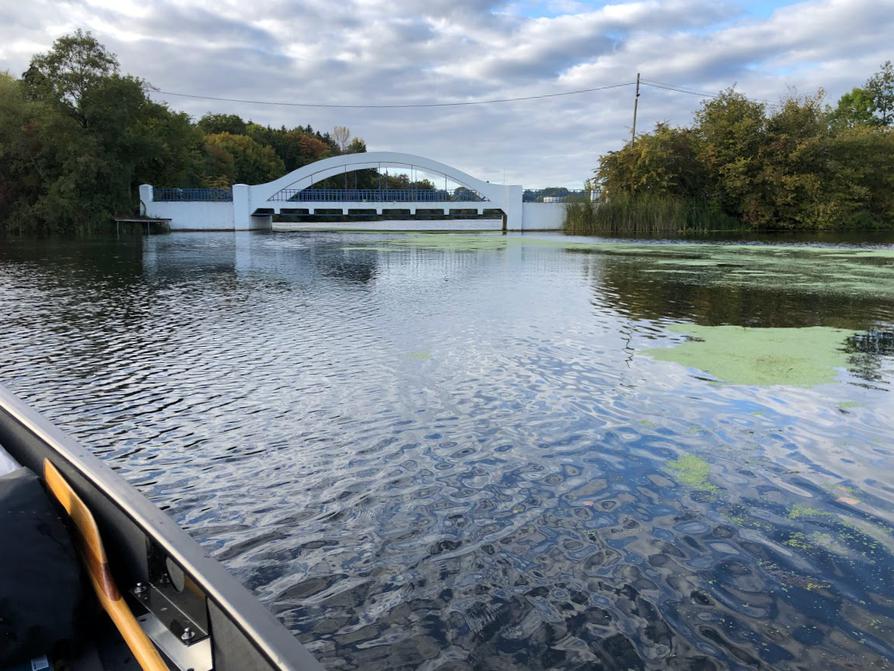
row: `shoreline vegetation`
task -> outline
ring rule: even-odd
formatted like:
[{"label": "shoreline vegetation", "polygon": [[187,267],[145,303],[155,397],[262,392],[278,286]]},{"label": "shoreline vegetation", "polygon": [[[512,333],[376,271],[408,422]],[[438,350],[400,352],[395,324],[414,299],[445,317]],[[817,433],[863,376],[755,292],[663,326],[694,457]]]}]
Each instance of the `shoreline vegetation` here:
[{"label": "shoreline vegetation", "polygon": [[791,97],[776,104],[753,101],[730,88],[702,104],[690,127],[675,128],[663,122],[618,150],[602,155],[584,197],[567,202],[564,230],[571,235],[685,233],[730,230],[759,231],[894,230],[894,67],[889,60],[863,85],[842,96],[834,108],[823,103],[823,90],[810,97]]},{"label": "shoreline vegetation", "polygon": [[142,183],[175,187],[228,187],[234,183],[266,182],[296,168],[333,155],[366,151],[365,143],[344,127],[336,127],[331,133],[315,131],[310,125],[278,128],[260,125],[231,114],[207,114],[197,121],[151,99],[148,82],[120,72],[117,58],[87,32],[77,31],[56,40],[49,52],[33,56],[28,69],[19,79],[0,71],[0,235],[84,235],[106,230],[113,215],[133,216],[139,209],[138,186]]},{"label": "shoreline vegetation", "polygon": [[[690,127],[676,129],[663,122],[620,149],[603,155],[585,193],[568,200],[563,231],[573,235],[636,235],[704,233],[722,231],[894,231],[894,66],[888,61],[865,84],[842,96],[834,108],[824,104],[822,91],[811,97],[792,97],[777,104],[753,101],[730,89],[703,103]],[[227,114],[207,114],[197,121],[151,99],[149,83],[121,72],[116,57],[89,33],[78,31],[58,39],[47,53],[35,55],[20,79],[0,71],[0,235],[85,235],[104,230],[113,216],[132,216],[139,211],[138,184],[190,188],[264,182],[325,157],[366,151],[366,144],[342,126],[324,133],[307,126],[273,128]],[[360,170],[351,177],[355,188],[385,183],[391,187],[435,188],[426,180],[410,184],[405,176],[383,176],[374,170]]]},{"label": "shoreline vegetation", "polygon": [[657,194],[628,195],[624,194],[602,202],[591,202],[589,198],[576,198],[566,202],[566,217],[563,229],[567,235],[619,234],[636,235],[701,233],[742,230],[743,226],[740,221],[728,215],[712,204],[669,195]]}]

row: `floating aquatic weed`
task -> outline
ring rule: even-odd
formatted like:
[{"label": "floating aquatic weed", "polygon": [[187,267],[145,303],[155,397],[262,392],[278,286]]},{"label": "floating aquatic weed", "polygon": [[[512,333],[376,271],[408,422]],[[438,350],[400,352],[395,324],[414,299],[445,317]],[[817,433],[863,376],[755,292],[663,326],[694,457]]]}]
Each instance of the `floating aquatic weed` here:
[{"label": "floating aquatic weed", "polygon": [[824,511],[808,506],[801,504],[795,504],[790,509],[788,513],[788,517],[793,520],[806,517],[823,518],[838,518],[835,514],[830,512]]},{"label": "floating aquatic weed", "polygon": [[506,236],[491,234],[421,233],[417,234],[410,234],[390,239],[389,244],[401,247],[421,248],[450,251],[473,251],[502,249],[506,247]]},{"label": "floating aquatic weed", "polygon": [[812,545],[808,539],[807,535],[802,532],[793,532],[783,544],[796,549],[806,550],[811,549]]},{"label": "floating aquatic weed", "polygon": [[719,262],[719,261],[709,258],[664,258],[656,260],[656,264],[667,265],[673,265],[697,267],[717,267]]},{"label": "floating aquatic weed", "polygon": [[485,233],[469,233],[465,234],[449,233],[415,233],[392,238],[387,242],[398,247],[410,247],[451,251],[478,251],[501,250],[510,247],[538,247],[551,249],[610,250],[617,247],[626,247],[612,242],[570,240],[560,236],[548,237],[539,237]]},{"label": "floating aquatic weed", "polygon": [[822,581],[819,582],[811,580],[808,580],[804,586],[806,590],[811,591],[820,591],[828,589],[831,587],[831,583],[826,582]]},{"label": "floating aquatic weed", "polygon": [[777,246],[763,245],[708,245],[677,244],[651,248],[640,244],[616,243],[612,249],[610,243],[599,250],[610,256],[634,255],[651,259],[653,267],[642,271],[670,277],[689,276],[701,286],[716,287],[751,287],[760,291],[773,290],[826,295],[831,293],[866,297],[894,296],[894,251],[883,249],[868,249],[864,250],[798,245]]},{"label": "floating aquatic weed", "polygon": [[407,354],[407,358],[416,361],[421,361],[419,362],[427,361],[431,359],[431,353],[427,351],[414,351]]},{"label": "floating aquatic weed", "polygon": [[399,250],[385,246],[350,245],[347,245],[342,248],[346,251],[364,251],[387,252],[395,252]]},{"label": "floating aquatic weed", "polygon": [[834,382],[837,376],[837,369],[847,367],[848,357],[842,346],[852,331],[824,327],[786,328],[758,328],[731,326],[678,325],[671,327],[672,331],[689,335],[690,339],[673,347],[648,349],[643,352],[656,360],[676,362],[687,367],[701,369],[725,383],[748,385],[782,385],[807,387]]},{"label": "floating aquatic weed", "polygon": [[689,454],[683,454],[678,458],[667,463],[667,466],[679,482],[693,489],[711,492],[715,492],[719,489],[707,480],[710,474],[710,466],[705,460],[695,455]]}]

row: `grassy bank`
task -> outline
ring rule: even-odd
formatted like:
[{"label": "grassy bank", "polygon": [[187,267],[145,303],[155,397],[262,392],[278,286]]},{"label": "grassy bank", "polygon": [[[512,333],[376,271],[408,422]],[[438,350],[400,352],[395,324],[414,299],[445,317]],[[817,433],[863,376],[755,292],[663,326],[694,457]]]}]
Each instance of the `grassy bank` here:
[{"label": "grassy bank", "polygon": [[591,202],[587,199],[580,199],[567,203],[563,232],[570,235],[621,234],[670,234],[724,230],[734,230],[742,227],[741,223],[709,205],[671,196],[646,195],[637,197],[619,196],[605,202]]}]

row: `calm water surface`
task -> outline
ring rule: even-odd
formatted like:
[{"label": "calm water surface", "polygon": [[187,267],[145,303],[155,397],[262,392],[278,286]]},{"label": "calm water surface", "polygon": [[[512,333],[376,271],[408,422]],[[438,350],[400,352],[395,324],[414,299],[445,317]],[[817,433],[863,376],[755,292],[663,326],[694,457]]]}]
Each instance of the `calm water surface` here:
[{"label": "calm water surface", "polygon": [[[520,238],[355,234],[175,234],[117,241],[45,242],[0,241],[0,379],[83,442],[167,511],[248,586],[331,669],[711,669],[715,668],[884,669],[894,666],[894,253],[892,247],[581,242],[543,236]],[[651,357],[649,350],[681,344],[690,326],[836,327],[842,355],[825,383],[804,387],[727,384],[703,370]]]}]

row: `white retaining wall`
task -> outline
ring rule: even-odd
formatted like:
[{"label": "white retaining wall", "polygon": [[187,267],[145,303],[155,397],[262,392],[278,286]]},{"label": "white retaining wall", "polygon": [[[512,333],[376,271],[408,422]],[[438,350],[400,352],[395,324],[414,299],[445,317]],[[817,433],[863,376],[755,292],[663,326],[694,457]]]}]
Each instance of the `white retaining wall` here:
[{"label": "white retaining wall", "polygon": [[521,225],[517,226],[510,220],[508,224],[509,230],[521,230],[525,231],[540,230],[560,230],[563,226],[565,214],[565,203],[531,203],[525,202],[522,206],[522,220]]},{"label": "white retaining wall", "polygon": [[151,217],[170,219],[170,227],[172,231],[183,230],[204,231],[221,230],[234,231],[233,207],[231,202],[156,202],[147,207],[147,215]]},{"label": "white retaining wall", "polygon": [[[149,185],[140,185],[140,198],[146,209],[145,214],[150,217],[166,219],[170,219],[170,230],[175,231],[225,231],[240,230],[235,228],[234,208],[232,202],[224,201],[202,202],[153,201],[153,187]],[[263,222],[253,222],[252,228],[263,228]]]}]

